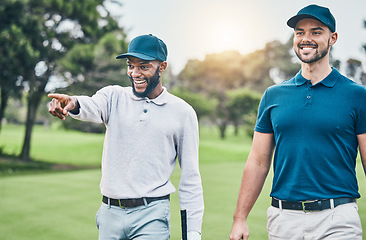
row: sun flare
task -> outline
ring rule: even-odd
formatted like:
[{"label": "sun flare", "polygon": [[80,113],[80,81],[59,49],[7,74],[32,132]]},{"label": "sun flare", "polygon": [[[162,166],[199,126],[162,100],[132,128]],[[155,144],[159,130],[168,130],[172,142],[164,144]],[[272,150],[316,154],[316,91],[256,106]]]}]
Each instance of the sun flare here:
[{"label": "sun flare", "polygon": [[224,19],[220,18],[222,19],[217,19],[218,22],[212,24],[208,30],[208,34],[209,38],[207,42],[209,49],[209,51],[214,52],[220,52],[230,50],[237,50],[241,49],[244,43],[244,35],[243,30],[239,23],[234,20],[236,19],[230,19],[228,18]]}]

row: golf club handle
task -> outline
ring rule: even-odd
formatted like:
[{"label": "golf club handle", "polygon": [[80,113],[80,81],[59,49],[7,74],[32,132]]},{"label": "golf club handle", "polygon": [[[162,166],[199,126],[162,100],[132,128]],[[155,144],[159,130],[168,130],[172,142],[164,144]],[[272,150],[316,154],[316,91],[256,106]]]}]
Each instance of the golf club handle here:
[{"label": "golf club handle", "polygon": [[181,210],[181,220],[182,236],[182,240],[187,240],[187,214],[186,210]]}]

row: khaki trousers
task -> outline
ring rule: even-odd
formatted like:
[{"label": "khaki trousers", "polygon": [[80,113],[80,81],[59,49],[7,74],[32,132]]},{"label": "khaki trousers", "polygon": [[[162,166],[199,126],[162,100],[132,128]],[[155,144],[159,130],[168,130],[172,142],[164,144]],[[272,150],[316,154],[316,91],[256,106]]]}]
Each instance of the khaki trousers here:
[{"label": "khaki trousers", "polygon": [[320,239],[329,240],[362,240],[362,228],[360,218],[358,214],[358,207],[356,203],[349,203],[347,204],[340,205],[335,208],[319,211],[307,212],[295,210],[286,210],[277,208],[272,206],[268,208],[267,213],[268,220],[267,225],[269,240],[316,240]]}]

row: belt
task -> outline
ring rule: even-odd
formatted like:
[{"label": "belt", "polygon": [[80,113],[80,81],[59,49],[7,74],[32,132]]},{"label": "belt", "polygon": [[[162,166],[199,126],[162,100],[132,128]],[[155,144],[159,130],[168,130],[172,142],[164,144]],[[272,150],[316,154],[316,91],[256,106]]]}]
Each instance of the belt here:
[{"label": "belt", "polygon": [[[297,202],[284,201],[273,198],[272,199],[272,204],[271,204],[273,207],[280,208],[280,203],[281,201],[282,209],[294,210],[309,211],[322,211],[322,210],[334,208],[340,205],[349,203],[353,202],[357,202],[355,198],[340,198],[321,200]],[[332,204],[332,200],[333,202],[333,207]]]},{"label": "belt", "polygon": [[145,205],[145,200],[147,205],[148,204],[154,201],[169,199],[170,199],[170,195],[165,195],[167,196],[157,197],[147,197],[143,198],[123,199],[117,199],[109,198],[105,196],[103,196],[102,202],[106,204],[108,204],[108,200],[110,201],[110,205],[122,207],[120,208],[128,208],[140,206]]}]

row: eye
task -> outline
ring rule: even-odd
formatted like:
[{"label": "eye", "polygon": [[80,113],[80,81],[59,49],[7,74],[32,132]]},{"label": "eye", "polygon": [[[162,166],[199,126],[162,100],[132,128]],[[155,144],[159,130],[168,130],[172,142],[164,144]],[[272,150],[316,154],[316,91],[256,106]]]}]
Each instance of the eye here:
[{"label": "eye", "polygon": [[143,70],[147,70],[148,68],[148,66],[143,65],[139,67]]},{"label": "eye", "polygon": [[299,32],[301,31],[295,33],[296,36],[300,36],[303,35],[303,32]]}]

